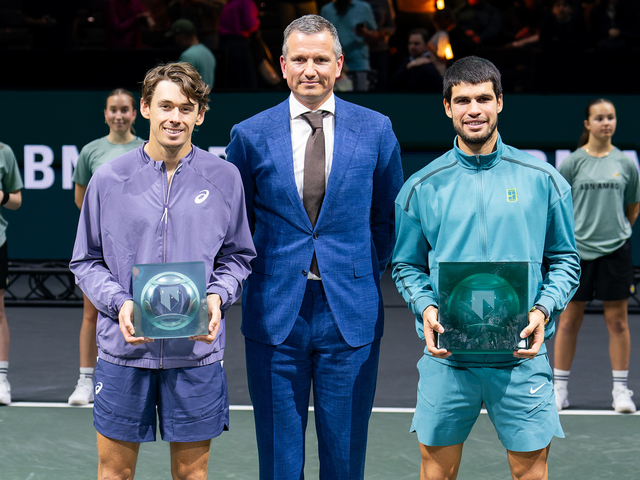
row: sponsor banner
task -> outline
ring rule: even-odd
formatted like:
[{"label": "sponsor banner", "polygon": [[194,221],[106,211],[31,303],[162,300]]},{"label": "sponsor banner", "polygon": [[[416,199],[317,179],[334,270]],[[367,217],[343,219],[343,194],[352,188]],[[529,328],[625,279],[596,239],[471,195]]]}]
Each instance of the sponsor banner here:
[{"label": "sponsor banner", "polygon": [[[74,203],[72,175],[81,149],[86,144],[108,133],[103,114],[107,91],[26,91],[0,91],[0,102],[6,115],[11,111],[12,117],[0,135],[0,140],[12,148],[18,160],[25,185],[22,207],[16,212],[3,209],[2,213],[8,221],[9,255],[11,259],[70,259],[78,220],[78,210]],[[500,116],[500,132],[506,143],[528,151],[533,155],[553,165],[559,165],[576,145],[582,127],[584,107],[593,97],[582,95],[511,95],[506,96],[504,109]],[[338,94],[342,98],[388,115],[402,148],[405,178],[452,147],[454,135],[450,120],[444,114],[441,95],[367,94]],[[264,93],[213,93],[204,123],[194,131],[193,143],[222,157],[232,126],[286,99],[288,91]],[[640,96],[616,95],[610,97],[617,107],[618,125],[614,141],[638,165],[638,139],[635,127],[635,113],[640,106]],[[138,115],[135,125],[136,135],[148,139],[148,122]],[[635,264],[640,264],[640,241],[635,251],[639,256]]]}]

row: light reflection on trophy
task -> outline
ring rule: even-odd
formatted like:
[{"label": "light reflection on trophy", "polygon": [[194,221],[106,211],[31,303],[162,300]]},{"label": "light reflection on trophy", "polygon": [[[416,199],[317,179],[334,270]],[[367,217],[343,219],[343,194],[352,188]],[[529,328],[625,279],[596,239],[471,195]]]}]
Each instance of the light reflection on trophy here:
[{"label": "light reflection on trophy", "polygon": [[445,331],[437,336],[437,346],[456,353],[509,353],[527,344],[518,336],[528,322],[528,264],[521,262],[442,262],[439,266],[439,320]]},{"label": "light reflection on trophy", "polygon": [[144,287],[141,297],[142,314],[155,326],[164,330],[176,330],[184,327],[196,318],[200,304],[200,296],[194,283],[186,276],[177,272],[166,272],[157,275],[150,279]]},{"label": "light reflection on trophy", "polygon": [[154,264],[142,264],[134,265],[132,273],[134,305],[134,324],[137,336],[144,336],[150,338],[181,338],[208,333],[208,317],[206,301],[205,274],[204,262],[182,262],[178,263]]},{"label": "light reflection on trophy", "polygon": [[467,277],[455,287],[449,299],[449,309],[452,319],[451,326],[472,335],[478,335],[484,332],[499,332],[505,329],[510,319],[515,318],[520,308],[518,296],[512,286],[504,279],[492,274],[475,274]]}]

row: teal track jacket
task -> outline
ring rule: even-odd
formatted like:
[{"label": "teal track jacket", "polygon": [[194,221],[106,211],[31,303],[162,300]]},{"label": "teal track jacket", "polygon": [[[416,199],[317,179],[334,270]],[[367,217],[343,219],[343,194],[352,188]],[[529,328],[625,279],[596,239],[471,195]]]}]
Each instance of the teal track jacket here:
[{"label": "teal track jacket", "polygon": [[[454,144],[454,148],[410,177],[401,190],[395,202],[397,240],[392,262],[393,277],[399,291],[415,315],[418,333],[423,339],[422,313],[429,305],[438,306],[438,274],[440,262],[527,262],[529,266],[529,298],[547,309],[553,319],[545,326],[545,338],[551,338],[555,331],[554,317],[564,309],[578,286],[580,273],[579,258],[575,245],[573,210],[570,186],[554,168],[530,155],[504,144],[499,136],[495,151],[488,155],[466,155]],[[508,356],[490,355],[512,361]],[[546,353],[544,345],[539,353]]]}]

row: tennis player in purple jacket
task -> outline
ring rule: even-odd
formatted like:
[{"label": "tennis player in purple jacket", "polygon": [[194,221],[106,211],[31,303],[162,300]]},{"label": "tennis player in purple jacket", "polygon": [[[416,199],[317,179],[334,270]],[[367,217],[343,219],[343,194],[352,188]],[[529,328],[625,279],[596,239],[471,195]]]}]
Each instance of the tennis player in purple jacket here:
[{"label": "tennis player in purple jacket", "polygon": [[[222,360],[225,343],[224,311],[238,298],[255,252],[247,221],[243,186],[236,167],[192,145],[191,138],[194,127],[203,123],[210,90],[190,64],[177,63],[158,66],[147,73],[142,90],[141,114],[150,121],[150,137],[147,143],[99,168],[89,183],[81,213],[71,266],[79,286],[99,311],[97,327],[98,360],[95,376],[94,424],[98,432],[99,478],[133,478],[140,442],[155,441],[157,411],[162,439],[171,442],[171,471],[174,479],[206,478],[210,440],[228,428],[228,396]],[[209,334],[189,338],[155,340],[136,336],[133,324],[132,269],[133,264],[182,262],[203,261],[206,267]]]}]

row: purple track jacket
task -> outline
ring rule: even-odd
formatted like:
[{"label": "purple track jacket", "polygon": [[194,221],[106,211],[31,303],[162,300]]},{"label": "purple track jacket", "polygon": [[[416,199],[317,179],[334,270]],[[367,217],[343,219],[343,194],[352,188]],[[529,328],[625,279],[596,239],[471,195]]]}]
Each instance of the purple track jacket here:
[{"label": "purple track jacket", "polygon": [[251,271],[250,262],[256,255],[247,221],[243,187],[239,173],[234,165],[196,147],[180,161],[169,186],[164,162],[153,160],[145,153],[144,145],[100,167],[89,182],[80,216],[70,268],[79,286],[98,310],[97,337],[99,358],[120,365],[154,369],[191,367],[210,364],[222,359],[225,345],[224,314],[216,341],[210,345],[185,339],[166,339],[136,346],[126,343],[119,328],[118,314],[123,302],[132,299],[132,268],[133,264],[204,261],[206,268],[207,292],[220,294],[223,312],[240,296],[243,282]]}]

